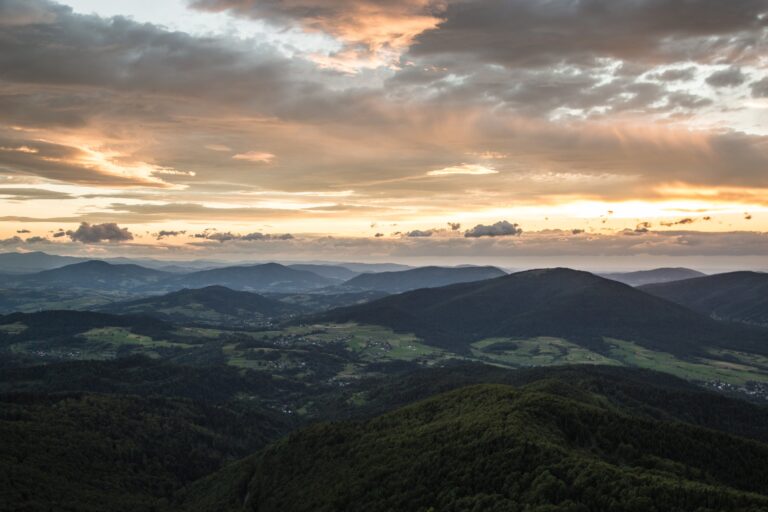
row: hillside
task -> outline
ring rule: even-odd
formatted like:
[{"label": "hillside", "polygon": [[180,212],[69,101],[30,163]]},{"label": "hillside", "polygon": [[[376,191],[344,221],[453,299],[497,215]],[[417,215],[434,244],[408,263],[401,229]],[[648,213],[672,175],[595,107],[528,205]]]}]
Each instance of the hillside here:
[{"label": "hillside", "polygon": [[60,394],[46,396],[24,395],[3,395],[0,399],[0,491],[0,510],[59,510],[132,512],[157,510],[159,499],[166,499],[183,486],[216,470],[226,463],[259,449],[288,431],[288,424],[269,412],[244,411],[171,398],[86,394],[78,393]]},{"label": "hillside", "polygon": [[201,288],[214,285],[224,286],[234,290],[264,292],[300,292],[319,288],[333,284],[337,281],[307,271],[294,269],[275,263],[247,266],[235,266],[219,268],[195,272],[168,280],[163,283],[166,289],[193,288]]},{"label": "hillside", "polygon": [[702,277],[669,283],[644,286],[643,291],[685,306],[706,315],[721,319],[768,326],[768,274],[756,272],[742,271]]},{"label": "hillside", "polygon": [[185,289],[158,296],[153,296],[131,301],[115,303],[98,308],[102,311],[121,314],[141,314],[180,324],[209,325],[221,325],[229,327],[256,327],[268,324],[275,320],[288,317],[300,312],[301,308],[249,292],[231,290],[223,286],[209,286],[201,289]]},{"label": "hillside", "polygon": [[311,272],[323,277],[340,281],[346,281],[358,275],[360,273],[339,265],[319,264],[291,264],[286,266],[296,270]]},{"label": "hillside", "polygon": [[78,288],[110,291],[115,290],[130,290],[156,284],[172,274],[131,264],[112,264],[97,260],[91,260],[31,274],[20,276],[11,280],[11,285],[25,287],[66,288]]},{"label": "hillside", "polygon": [[768,507],[768,445],[688,424],[640,418],[609,404],[598,394],[585,392],[556,381],[544,381],[519,389],[501,385],[477,385],[443,394],[367,421],[316,425],[296,432],[262,452],[192,486],[183,494],[179,510],[196,511],[248,510],[293,512],[323,510],[372,511],[398,510],[569,511],[596,510],[627,511],[682,510],[757,511]]},{"label": "hillside", "polygon": [[503,271],[495,267],[439,267],[431,266],[407,270],[390,272],[368,273],[362,274],[345,282],[343,287],[357,289],[384,291],[388,293],[398,293],[423,288],[431,288],[466,282],[477,281],[499,277],[505,275]]},{"label": "hillside", "polygon": [[677,267],[679,268],[660,268],[649,270],[632,272],[599,274],[603,277],[624,283],[633,286],[639,286],[654,283],[663,283],[705,276],[703,273],[691,269]]},{"label": "hillside", "polygon": [[598,351],[603,348],[603,337],[632,341],[645,347],[679,355],[699,354],[704,346],[724,346],[765,353],[768,349],[768,331],[720,323],[685,308],[650,295],[618,282],[602,278],[589,273],[560,268],[526,271],[494,279],[430,289],[422,289],[388,297],[366,304],[333,310],[317,317],[320,321],[353,322],[386,326],[401,332],[411,332],[433,345],[460,351],[465,350],[469,343],[487,338],[548,336],[564,338],[578,344]]}]

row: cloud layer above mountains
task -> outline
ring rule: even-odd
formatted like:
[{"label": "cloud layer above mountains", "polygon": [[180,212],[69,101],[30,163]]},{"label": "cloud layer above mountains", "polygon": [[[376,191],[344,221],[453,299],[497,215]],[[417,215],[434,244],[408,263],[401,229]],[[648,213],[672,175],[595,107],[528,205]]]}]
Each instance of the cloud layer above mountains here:
[{"label": "cloud layer above mountains", "polygon": [[[449,240],[433,227],[450,219],[467,227],[465,244],[499,234],[529,244],[514,227],[494,225],[502,218],[515,218],[528,230],[586,230],[589,221],[609,235],[651,221],[657,227],[694,214],[714,217],[707,231],[768,230],[768,61],[768,4],[763,0],[585,0],[581,1],[495,0],[189,0],[187,9],[201,20],[223,15],[255,27],[249,36],[185,33],[123,17],[91,16],[50,0],[0,0],[0,218],[8,240],[23,222],[77,233],[82,224],[126,226],[138,245],[141,233],[199,232],[215,224],[219,239],[227,233],[287,233],[387,239],[390,244]],[[635,205],[622,222],[599,216],[622,205]],[[186,235],[148,236],[156,243],[198,243]],[[383,236],[399,231],[410,236]]]}]

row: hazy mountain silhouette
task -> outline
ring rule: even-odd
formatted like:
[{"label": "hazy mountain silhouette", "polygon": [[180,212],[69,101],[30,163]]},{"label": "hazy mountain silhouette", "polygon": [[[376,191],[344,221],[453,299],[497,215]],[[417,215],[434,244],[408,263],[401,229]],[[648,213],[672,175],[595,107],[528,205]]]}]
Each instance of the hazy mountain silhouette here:
[{"label": "hazy mountain silhouette", "polygon": [[390,293],[396,293],[423,288],[434,288],[459,283],[483,280],[506,275],[505,272],[495,267],[486,266],[480,267],[447,267],[428,266],[408,270],[391,272],[368,273],[362,274],[344,283],[344,287],[360,289],[384,291]]},{"label": "hazy mountain silhouette", "polygon": [[642,287],[643,291],[683,305],[695,311],[717,318],[762,325],[768,325],[768,274],[748,271],[740,271],[696,278],[662,284],[655,284]]},{"label": "hazy mountain silhouette", "polygon": [[659,268],[650,270],[618,273],[612,273],[598,274],[603,277],[614,280],[633,286],[639,286],[654,283],[662,283],[704,276],[705,274],[691,269],[679,267],[677,268]]}]

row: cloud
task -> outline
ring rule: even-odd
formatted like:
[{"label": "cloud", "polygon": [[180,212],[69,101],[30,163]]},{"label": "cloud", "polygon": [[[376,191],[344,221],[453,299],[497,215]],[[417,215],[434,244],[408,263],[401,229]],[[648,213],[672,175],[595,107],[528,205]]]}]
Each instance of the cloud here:
[{"label": "cloud", "polygon": [[571,234],[573,235],[577,235],[585,233],[585,231],[584,229],[576,228],[571,230]]},{"label": "cloud", "polygon": [[647,233],[651,230],[652,226],[653,225],[649,222],[645,221],[637,224],[634,230],[635,233]]},{"label": "cloud", "polygon": [[683,9],[676,0],[640,0],[634,1],[594,0],[579,2],[542,2],[538,0],[524,0],[513,2],[505,0],[480,0],[473,2],[450,2],[441,16],[444,20],[437,29],[420,34],[409,54],[416,57],[448,55],[509,66],[553,66],[564,62],[571,64],[591,64],[601,57],[641,62],[672,63],[700,59],[714,60],[725,55],[735,58],[760,55],[761,29],[767,25],[764,0],[738,0],[731,2],[716,0],[690,0]]},{"label": "cloud", "polygon": [[499,172],[491,167],[474,164],[459,164],[461,165],[447,167],[427,172],[427,176],[438,176],[461,175],[481,175],[496,174]]},{"label": "cloud", "polygon": [[21,229],[16,231],[17,234],[26,234],[31,233],[31,231],[27,229]]},{"label": "cloud", "polygon": [[267,152],[249,151],[249,152],[237,154],[232,157],[233,159],[238,160],[243,160],[258,163],[271,163],[275,159],[276,155]]},{"label": "cloud", "polygon": [[522,230],[516,222],[514,224],[504,220],[491,225],[484,225],[480,224],[469,230],[465,231],[464,236],[468,238],[488,237],[509,236],[518,236],[522,234]]},{"label": "cloud", "polygon": [[115,223],[91,224],[84,222],[80,224],[77,230],[71,230],[66,232],[72,241],[90,244],[106,241],[113,242],[119,242],[133,240],[134,237],[127,228],[121,228]]},{"label": "cloud", "polygon": [[768,77],[761,80],[754,82],[750,85],[753,97],[758,98],[768,98]]},{"label": "cloud", "polygon": [[354,72],[360,67],[397,66],[400,54],[408,48],[416,36],[437,26],[441,19],[437,15],[441,9],[442,1],[428,0],[278,0],[264,2],[257,0],[192,0],[190,4],[200,9],[215,11],[227,11],[236,15],[265,20],[270,23],[286,26],[297,26],[309,32],[322,32],[336,39],[343,46],[338,50],[311,56],[321,65]]},{"label": "cloud", "polygon": [[453,231],[457,231],[461,229],[461,223],[455,222],[448,222],[448,225],[452,232]]},{"label": "cloud", "polygon": [[52,235],[53,238],[58,238],[63,237],[67,235],[67,232],[63,231],[56,231],[58,232],[54,232]]},{"label": "cloud", "polygon": [[194,234],[194,238],[201,238],[216,241],[221,243],[233,241],[243,241],[247,242],[260,241],[269,241],[273,240],[282,241],[293,240],[294,236],[288,233],[282,234],[266,234],[258,232],[255,232],[244,235],[236,234],[229,232],[206,232]]},{"label": "cloud", "polygon": [[4,196],[10,199],[17,200],[44,199],[56,200],[69,199],[73,198],[73,196],[66,193],[40,188],[5,187],[0,187],[0,196]]},{"label": "cloud", "polygon": [[735,87],[741,85],[746,82],[747,77],[739,67],[732,67],[726,69],[720,70],[713,73],[708,77],[706,78],[706,82],[710,85],[717,88],[726,87]]},{"label": "cloud", "polygon": [[652,74],[651,78],[665,82],[688,81],[693,80],[696,74],[696,67],[692,66],[680,68],[670,68],[658,73]]},{"label": "cloud", "polygon": [[157,240],[159,240],[171,237],[176,237],[181,235],[186,234],[186,231],[176,231],[166,230],[162,230],[153,235],[155,236]]},{"label": "cloud", "polygon": [[660,224],[667,227],[671,226],[680,225],[684,225],[693,224],[696,220],[692,218],[684,218],[676,221],[666,222],[661,222]]},{"label": "cloud", "polygon": [[49,241],[47,238],[39,236],[34,236],[26,239],[26,243],[31,244],[40,243]]},{"label": "cloud", "polygon": [[414,230],[407,232],[404,234],[406,237],[413,238],[418,238],[431,237],[433,234],[433,230]]}]

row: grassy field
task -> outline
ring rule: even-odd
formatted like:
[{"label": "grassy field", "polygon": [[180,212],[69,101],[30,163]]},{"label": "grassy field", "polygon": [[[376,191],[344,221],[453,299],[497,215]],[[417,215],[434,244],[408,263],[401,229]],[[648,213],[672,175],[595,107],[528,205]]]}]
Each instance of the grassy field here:
[{"label": "grassy field", "polygon": [[[612,339],[605,340],[611,346],[610,355],[613,359],[628,366],[634,366],[669,373],[688,380],[699,381],[713,381],[717,380],[737,384],[742,384],[748,381],[768,382],[768,374],[757,367],[747,364],[740,364],[714,358],[710,359],[682,360],[670,354],[647,349],[630,342]],[[741,356],[746,358],[746,353]]]},{"label": "grassy field", "polygon": [[480,360],[498,363],[515,367],[560,365],[565,364],[618,364],[613,360],[560,338],[544,337],[539,337],[528,339],[521,339],[493,338],[480,341],[472,344],[472,353],[474,357]]}]

